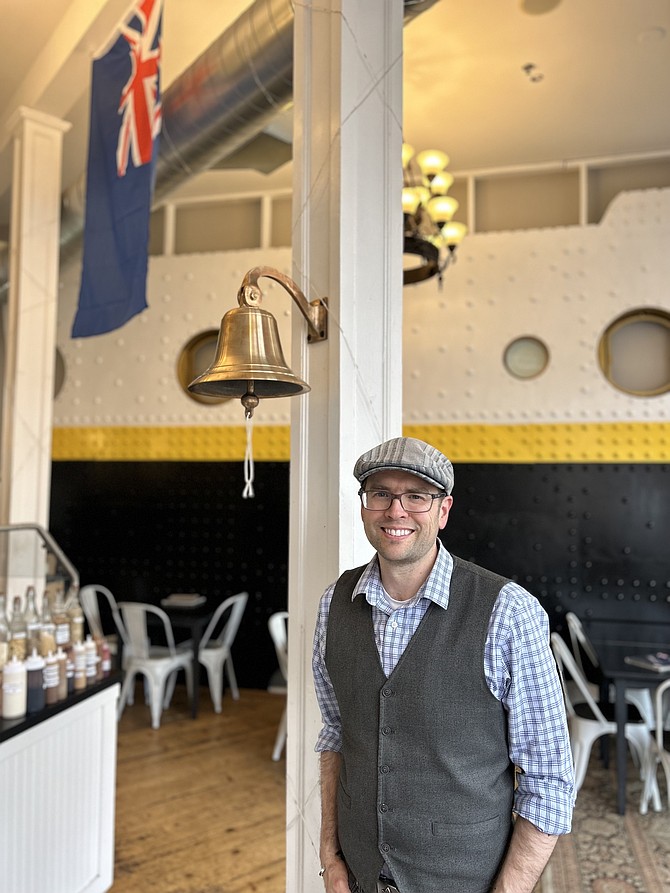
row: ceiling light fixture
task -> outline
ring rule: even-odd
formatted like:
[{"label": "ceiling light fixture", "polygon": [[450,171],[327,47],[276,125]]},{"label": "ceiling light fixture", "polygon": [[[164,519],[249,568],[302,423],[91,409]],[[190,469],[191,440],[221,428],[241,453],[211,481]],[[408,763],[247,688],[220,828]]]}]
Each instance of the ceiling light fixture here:
[{"label": "ceiling light fixture", "polygon": [[[403,284],[417,283],[437,275],[440,282],[443,272],[455,256],[456,248],[467,232],[467,226],[452,219],[459,206],[457,200],[447,194],[453,182],[453,177],[446,169],[449,163],[448,155],[439,150],[425,150],[416,154],[413,147],[404,142],[402,152],[403,180],[402,200],[403,210],[404,255],[412,255],[412,265],[403,268]],[[417,256],[421,263],[415,264]]]}]

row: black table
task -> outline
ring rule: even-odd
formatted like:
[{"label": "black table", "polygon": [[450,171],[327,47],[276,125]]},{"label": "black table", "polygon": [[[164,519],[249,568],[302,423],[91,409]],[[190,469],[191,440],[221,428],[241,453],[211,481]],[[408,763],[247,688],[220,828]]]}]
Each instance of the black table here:
[{"label": "black table", "polygon": [[198,711],[200,680],[200,664],[198,658],[198,653],[202,636],[215,611],[205,602],[194,607],[188,607],[160,604],[161,609],[167,614],[174,629],[184,629],[188,631],[188,638],[192,640],[194,653],[192,669],[193,669],[193,694],[191,704],[191,711],[193,719],[197,718]]},{"label": "black table", "polygon": [[668,648],[667,643],[670,639],[670,623],[657,623],[633,622],[626,624],[624,629],[619,625],[614,626],[606,620],[586,624],[588,633],[596,650],[605,682],[611,682],[615,688],[615,719],[617,727],[616,756],[617,780],[617,810],[620,815],[625,815],[627,760],[627,747],[625,735],[627,708],[625,693],[628,688],[654,688],[666,678],[668,674],[645,670],[626,663],[625,657],[631,655],[642,656],[647,653]]}]

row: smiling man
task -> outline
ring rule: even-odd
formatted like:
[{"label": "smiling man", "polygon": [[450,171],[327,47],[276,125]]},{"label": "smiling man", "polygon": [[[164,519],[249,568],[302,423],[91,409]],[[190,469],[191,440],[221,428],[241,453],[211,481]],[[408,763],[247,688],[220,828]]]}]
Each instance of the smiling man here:
[{"label": "smiling man", "polygon": [[323,725],[315,749],[320,753],[322,814],[320,853],[325,893],[531,893],[559,837],[570,830],[574,788],[571,756],[560,683],[549,645],[549,620],[535,598],[515,583],[449,554],[437,537],[450,515],[454,474],[451,462],[435,447],[413,438],[394,438],[361,455],[355,466],[365,534],[377,553],[367,565],[344,573],[321,597],[312,662]]}]

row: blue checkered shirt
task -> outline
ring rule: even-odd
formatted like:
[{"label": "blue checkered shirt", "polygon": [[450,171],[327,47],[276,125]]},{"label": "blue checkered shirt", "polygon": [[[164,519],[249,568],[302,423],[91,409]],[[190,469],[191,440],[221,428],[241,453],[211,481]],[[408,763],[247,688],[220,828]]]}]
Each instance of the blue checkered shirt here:
[{"label": "blue checkered shirt", "polygon": [[[504,705],[508,715],[508,744],[510,760],[519,770],[513,810],[545,833],[555,835],[569,833],[574,802],[574,778],[569,738],[561,686],[549,644],[549,625],[547,615],[533,596],[514,582],[508,582],[500,591],[492,612],[484,652],[484,672],[490,692]],[[438,555],[430,575],[421,588],[416,602],[394,610],[382,585],[376,555],[366,567],[352,596],[363,595],[371,606],[375,638],[383,670],[387,677],[391,674],[431,602],[444,609],[448,607],[453,558],[438,539]],[[331,600],[335,587],[333,583],[321,598],[313,651],[313,669],[316,692],[323,723],[315,748],[317,752],[340,750],[342,737],[339,708],[325,663],[326,634]]]}]

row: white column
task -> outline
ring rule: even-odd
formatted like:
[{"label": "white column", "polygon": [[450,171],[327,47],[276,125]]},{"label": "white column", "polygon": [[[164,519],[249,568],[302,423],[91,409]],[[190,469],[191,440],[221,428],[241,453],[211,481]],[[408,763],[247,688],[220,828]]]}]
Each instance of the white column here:
[{"label": "white column", "polygon": [[0,520],[4,523],[34,522],[48,528],[49,510],[54,369],[55,356],[59,249],[62,144],[63,135],[70,127],[69,123],[21,106],[10,123],[14,138],[9,266],[9,301],[7,311],[2,424],[2,452],[0,468]]},{"label": "white column", "polygon": [[401,188],[403,3],[399,0],[313,0],[297,5],[294,50],[294,277],[310,299],[327,296],[329,309],[329,340],[308,347],[300,318],[294,323],[292,365],[313,387],[307,398],[297,397],[292,403],[289,592],[289,655],[287,773],[287,889],[295,893],[315,893],[324,889],[318,873],[319,818],[318,759],[313,749],[320,721],[311,678],[312,638],[320,594],[341,570],[367,561],[372,552],[363,535],[353,464],[360,453],[381,440],[402,433],[402,241]]}]

